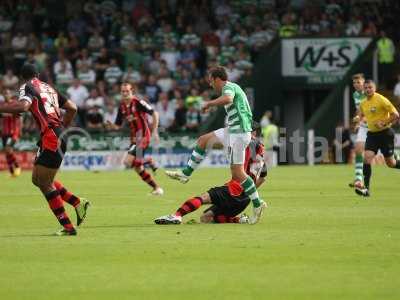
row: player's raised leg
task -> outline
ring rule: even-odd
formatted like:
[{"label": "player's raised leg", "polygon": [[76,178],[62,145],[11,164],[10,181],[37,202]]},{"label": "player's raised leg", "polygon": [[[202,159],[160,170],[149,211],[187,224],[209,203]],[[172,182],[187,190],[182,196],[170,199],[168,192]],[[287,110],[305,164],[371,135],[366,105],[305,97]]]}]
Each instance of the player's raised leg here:
[{"label": "player's raised leg", "polygon": [[[165,171],[166,175],[173,179],[180,181],[182,183],[188,183],[189,179],[192,174],[199,166],[206,156],[207,150],[213,148],[217,144],[221,145],[222,143],[220,139],[216,134],[217,131],[211,132],[201,136],[199,138],[197,141],[195,148],[194,148],[188,161],[186,167],[181,170],[171,171]],[[223,128],[219,130],[224,130]]]},{"label": "player's raised leg", "polygon": [[63,201],[59,192],[54,186],[53,182],[58,169],[49,168],[38,164],[36,164],[33,169],[32,176],[32,180],[33,184],[39,188],[45,197],[48,203],[50,208],[60,224],[64,227],[64,228],[56,233],[58,235],[76,235],[76,231],[67,213],[64,208]]}]

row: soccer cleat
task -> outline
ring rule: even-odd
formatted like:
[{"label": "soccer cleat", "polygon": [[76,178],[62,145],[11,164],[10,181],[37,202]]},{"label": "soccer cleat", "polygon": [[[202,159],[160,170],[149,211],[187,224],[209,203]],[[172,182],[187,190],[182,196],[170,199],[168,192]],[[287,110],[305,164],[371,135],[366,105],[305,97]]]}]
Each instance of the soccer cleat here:
[{"label": "soccer cleat", "polygon": [[17,177],[21,175],[21,168],[19,167],[17,168],[15,168],[13,174],[12,175],[13,177]]},{"label": "soccer cleat", "polygon": [[261,204],[259,207],[253,207],[253,215],[250,220],[249,224],[254,224],[258,223],[262,216],[264,211],[267,207],[267,205],[264,201],[260,200]]},{"label": "soccer cleat", "polygon": [[352,182],[347,185],[351,188],[354,188],[355,186],[354,182]]},{"label": "soccer cleat", "polygon": [[189,181],[189,177],[184,174],[182,174],[184,173],[180,170],[176,171],[165,171],[166,175],[172,179],[180,181],[180,182],[185,184],[186,183]]},{"label": "soccer cleat", "polygon": [[76,214],[77,218],[77,226],[79,226],[82,224],[86,217],[89,206],[91,205],[90,202],[85,199],[81,198],[81,202],[80,203],[75,209]]},{"label": "soccer cleat", "polygon": [[157,196],[162,196],[164,194],[164,190],[160,187],[159,187],[155,189],[150,193],[150,195]]},{"label": "soccer cleat", "polygon": [[159,225],[168,225],[173,224],[177,225],[182,223],[182,217],[180,216],[171,215],[167,215],[158,218],[154,220],[155,223]]},{"label": "soccer cleat", "polygon": [[239,223],[242,224],[250,224],[250,221],[249,216],[245,215],[247,214],[243,214],[239,216]]},{"label": "soccer cleat", "polygon": [[77,231],[75,229],[69,230],[68,230],[64,228],[60,230],[54,233],[56,234],[53,235],[60,236],[75,236],[77,235]]},{"label": "soccer cleat", "polygon": [[365,197],[370,197],[370,194],[368,189],[364,187],[355,187],[355,191],[357,195]]}]

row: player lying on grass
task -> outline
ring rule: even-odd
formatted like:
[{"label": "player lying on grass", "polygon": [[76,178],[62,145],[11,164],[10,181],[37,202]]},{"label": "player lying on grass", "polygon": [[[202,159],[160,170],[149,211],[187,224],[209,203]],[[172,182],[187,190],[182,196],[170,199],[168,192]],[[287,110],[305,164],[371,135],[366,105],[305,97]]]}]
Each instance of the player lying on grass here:
[{"label": "player lying on grass", "polygon": [[[203,205],[209,204],[212,206],[205,210],[199,220],[203,223],[245,223],[254,224],[258,222],[260,218],[249,218],[245,215],[237,216],[246,209],[251,200],[244,192],[243,188],[239,181],[233,180],[222,186],[212,188],[200,196],[189,199],[173,214],[156,218],[155,223],[160,225],[167,224],[182,224],[182,217],[198,209]],[[245,150],[245,160],[244,165],[246,173],[255,181],[257,189],[264,181],[267,174],[267,170],[264,158],[265,153],[263,145],[256,139],[256,132],[253,130],[253,135],[249,145]]]},{"label": "player lying on grass", "polygon": [[251,177],[247,175],[244,168],[245,150],[251,140],[252,122],[252,112],[246,95],[240,86],[235,83],[228,81],[228,76],[225,68],[219,66],[211,69],[209,73],[209,82],[211,86],[220,96],[216,99],[211,101],[207,101],[204,106],[205,110],[215,106],[224,106],[228,118],[227,127],[203,135],[199,138],[186,167],[182,170],[174,171],[166,171],[166,175],[183,183],[187,182],[194,171],[200,164],[206,156],[206,150],[210,149],[216,144],[223,145],[227,152],[229,162],[232,176],[232,180],[239,182],[243,189],[245,194],[250,198],[253,206],[253,214],[255,219],[261,216],[266,205],[259,197],[256,186]]},{"label": "player lying on grass", "polygon": [[[25,64],[21,70],[22,79],[26,82],[20,88],[19,101],[8,103],[0,103],[0,113],[10,113],[15,114],[30,111],[34,118],[40,131],[39,149],[34,164],[32,175],[32,183],[39,188],[46,199],[50,208],[63,228],[55,234],[60,236],[71,235],[76,235],[77,233],[64,207],[64,201],[73,206],[77,215],[77,225],[79,226],[85,218],[89,204],[86,200],[80,199],[66,190],[60,182],[54,180],[63,159],[66,149],[66,140],[62,133],[64,128],[69,127],[77,111],[77,107],[72,101],[67,99],[46,83],[38,79],[38,74],[35,67],[30,64]],[[60,107],[66,111],[64,117],[61,116]]]},{"label": "player lying on grass", "polygon": [[[0,115],[2,124],[1,129],[1,133],[2,141],[7,163],[11,177],[16,177],[20,175],[21,171],[16,157],[14,153],[14,145],[17,143],[20,136],[21,126],[21,119],[20,115],[16,114],[4,114],[4,113]],[[9,89],[6,89],[4,92],[5,103],[10,104],[18,100],[14,97]]]},{"label": "player lying on grass", "polygon": [[365,146],[363,170],[364,182],[355,182],[355,191],[358,195],[367,197],[370,196],[370,180],[372,172],[371,163],[377,153],[380,150],[384,157],[388,167],[400,169],[400,161],[394,157],[394,132],[391,125],[397,123],[399,119],[399,113],[390,101],[379,93],[376,93],[376,84],[371,80],[367,80],[364,85],[364,89],[366,94],[366,99],[363,100],[360,105],[360,111],[355,121],[365,119],[368,126],[368,131]]}]

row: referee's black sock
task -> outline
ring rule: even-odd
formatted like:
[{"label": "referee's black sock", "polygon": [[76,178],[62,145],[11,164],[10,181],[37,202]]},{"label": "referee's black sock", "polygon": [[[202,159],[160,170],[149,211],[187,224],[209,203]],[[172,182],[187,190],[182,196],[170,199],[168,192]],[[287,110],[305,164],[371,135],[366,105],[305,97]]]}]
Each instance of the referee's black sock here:
[{"label": "referee's black sock", "polygon": [[364,162],[363,167],[364,183],[364,184],[367,189],[369,189],[370,183],[371,173],[372,175],[371,165]]}]

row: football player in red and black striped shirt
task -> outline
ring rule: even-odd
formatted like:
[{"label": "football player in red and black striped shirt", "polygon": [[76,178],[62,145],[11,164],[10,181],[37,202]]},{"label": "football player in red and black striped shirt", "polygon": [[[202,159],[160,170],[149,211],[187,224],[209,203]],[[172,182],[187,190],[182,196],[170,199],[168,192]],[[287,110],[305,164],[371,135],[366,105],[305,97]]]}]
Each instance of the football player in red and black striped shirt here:
[{"label": "football player in red and black striped shirt", "polygon": [[[158,134],[158,125],[159,117],[157,112],[145,101],[138,98],[134,95],[134,87],[129,83],[123,83],[121,86],[121,94],[122,100],[117,115],[116,119],[114,124],[107,123],[108,128],[115,129],[120,129],[124,122],[128,123],[131,133],[130,137],[131,141],[131,144],[128,150],[124,163],[127,168],[134,168],[140,178],[153,188],[151,195],[163,195],[163,190],[155,181],[151,175],[145,169],[144,165],[149,164],[153,170],[156,169],[151,157],[144,157],[146,149],[149,147],[152,135],[156,141],[159,139]],[[152,115],[153,121],[150,128],[147,115]]]},{"label": "football player in red and black striped shirt", "polygon": [[[20,175],[21,170],[18,163],[13,149],[20,136],[21,126],[21,117],[17,114],[11,114],[3,113],[0,120],[1,126],[1,134],[3,146],[4,151],[6,156],[6,160],[8,165],[9,171],[12,177],[16,177]],[[9,89],[6,89],[3,94],[5,99],[5,103],[11,103],[17,101]]]},{"label": "football player in red and black striped shirt", "polygon": [[[26,82],[20,87],[19,96],[19,101],[8,103],[0,104],[0,113],[11,113],[15,114],[30,111],[34,118],[38,126],[40,133],[39,150],[35,160],[32,175],[32,183],[39,188],[45,197],[52,211],[63,228],[55,234],[60,235],[76,235],[76,230],[71,221],[64,208],[64,201],[74,206],[77,216],[77,225],[79,226],[86,216],[87,209],[90,203],[85,200],[80,199],[66,190],[60,182],[54,180],[63,158],[66,148],[66,138],[62,131],[70,125],[77,111],[77,107],[72,101],[67,99],[46,83],[38,79],[38,75],[34,66],[30,64],[25,64],[21,70],[22,79]],[[61,118],[60,108],[65,109],[65,115]]]},{"label": "football player in red and black striped shirt", "polygon": [[[204,204],[212,204],[207,210],[206,209],[200,219],[202,223],[241,223],[254,224],[260,220],[257,218],[250,219],[245,214],[238,215],[243,212],[250,202],[250,198],[245,193],[239,181],[232,180],[222,186],[212,188],[200,196],[194,197],[189,199],[182,204],[174,214],[163,216],[154,220],[156,224],[162,225],[167,224],[182,224],[182,217],[198,209]],[[259,130],[258,125],[253,122],[253,128],[252,139],[245,152],[245,157],[244,168],[248,176],[251,176],[257,188],[263,184],[267,175],[267,168],[264,157],[265,153],[264,146],[257,140],[256,135]]]}]

